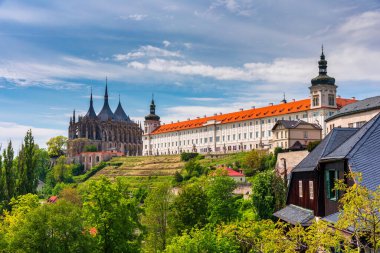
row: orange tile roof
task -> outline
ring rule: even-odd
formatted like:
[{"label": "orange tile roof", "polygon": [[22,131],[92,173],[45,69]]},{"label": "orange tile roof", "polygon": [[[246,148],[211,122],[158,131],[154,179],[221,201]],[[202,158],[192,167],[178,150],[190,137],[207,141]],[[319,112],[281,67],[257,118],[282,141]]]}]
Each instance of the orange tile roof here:
[{"label": "orange tile roof", "polygon": [[[177,131],[199,128],[208,122],[214,120],[223,124],[263,118],[277,116],[285,115],[290,113],[294,113],[306,111],[310,110],[310,99],[304,99],[297,101],[291,102],[274,105],[253,109],[244,110],[225,114],[220,114],[212,116],[194,119],[180,122],[162,125],[152,132],[151,134],[158,134]],[[338,109],[348,104],[357,101],[352,99],[337,98],[337,103]]]}]

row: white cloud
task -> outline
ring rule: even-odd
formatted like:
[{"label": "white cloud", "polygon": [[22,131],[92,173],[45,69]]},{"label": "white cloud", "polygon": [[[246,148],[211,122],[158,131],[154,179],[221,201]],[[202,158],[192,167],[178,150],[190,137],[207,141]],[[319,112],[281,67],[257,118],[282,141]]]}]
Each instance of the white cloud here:
[{"label": "white cloud", "polygon": [[147,57],[151,58],[154,57],[182,57],[181,53],[178,51],[172,51],[156,47],[149,45],[145,46],[142,46],[138,49],[134,51],[130,52],[126,54],[118,54],[114,55],[114,59],[117,61],[126,61],[134,59],[142,58]]},{"label": "white cloud", "polygon": [[209,10],[210,11],[212,11],[219,8],[224,8],[228,11],[237,15],[242,16],[250,16],[253,12],[253,1],[251,0],[217,0],[210,5]]},{"label": "white cloud", "polygon": [[4,148],[10,140],[12,140],[13,146],[16,151],[21,147],[21,144],[26,133],[30,128],[34,137],[34,141],[42,148],[46,148],[46,142],[52,137],[59,135],[67,135],[66,131],[56,129],[40,128],[26,125],[22,125],[12,122],[0,122],[0,144]]},{"label": "white cloud", "polygon": [[161,43],[163,43],[164,47],[168,47],[171,43],[169,41],[165,40]]},{"label": "white cloud", "polygon": [[138,21],[140,21],[146,18],[147,16],[148,15],[140,14],[132,14],[130,15],[126,16],[128,17],[122,17],[122,19],[128,19]]}]

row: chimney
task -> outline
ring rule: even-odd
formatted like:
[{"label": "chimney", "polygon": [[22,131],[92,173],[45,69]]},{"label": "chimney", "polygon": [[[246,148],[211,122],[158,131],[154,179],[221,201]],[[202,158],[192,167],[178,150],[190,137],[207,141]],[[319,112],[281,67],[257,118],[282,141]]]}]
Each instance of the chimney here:
[{"label": "chimney", "polygon": [[243,111],[243,108],[238,109],[241,111]]},{"label": "chimney", "polygon": [[204,118],[206,118],[206,115],[204,115]]},{"label": "chimney", "polygon": [[178,123],[181,121],[177,120],[177,124]]},{"label": "chimney", "polygon": [[255,106],[251,106],[251,109],[255,109]]},{"label": "chimney", "polygon": [[214,113],[214,116],[217,116],[217,113]]},{"label": "chimney", "polygon": [[188,122],[190,119],[191,118],[187,118]]},{"label": "chimney", "polygon": [[175,122],[171,121],[171,125],[172,124]]},{"label": "chimney", "polygon": [[222,115],[222,112],[220,112],[219,115]]},{"label": "chimney", "polygon": [[198,117],[200,116],[196,117],[198,119],[201,117]]},{"label": "chimney", "polygon": [[341,98],[341,96],[339,95],[336,97]]},{"label": "chimney", "polygon": [[352,100],[356,100],[356,97],[352,97]]},{"label": "chimney", "polygon": [[292,101],[295,102],[296,101],[293,97]]},{"label": "chimney", "polygon": [[273,103],[269,103],[270,106],[273,106]]}]

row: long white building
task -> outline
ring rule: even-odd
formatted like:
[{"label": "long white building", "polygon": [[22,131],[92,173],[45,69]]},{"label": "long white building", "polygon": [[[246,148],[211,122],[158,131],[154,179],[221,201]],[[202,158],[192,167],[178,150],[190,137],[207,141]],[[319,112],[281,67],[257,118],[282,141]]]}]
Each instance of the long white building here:
[{"label": "long white building", "polygon": [[[311,123],[319,124],[322,128],[322,135],[326,135],[326,128],[325,119],[331,116],[343,106],[356,101],[354,98],[348,99],[337,97],[336,93],[337,87],[335,84],[335,79],[327,75],[327,62],[322,50],[319,62],[319,75],[311,80],[310,93],[310,98],[296,101],[295,100],[288,102],[284,99],[280,104],[272,104],[268,106],[259,108],[253,108],[225,114],[217,114],[207,117],[199,117],[195,119],[168,124],[161,124],[160,117],[155,114],[155,104],[153,98],[150,107],[150,114],[145,117],[144,125],[143,146],[143,155],[159,155],[178,154],[184,152],[213,153],[224,153],[250,150],[255,149],[271,148],[272,138],[272,128],[278,120],[295,120],[299,119]],[[288,148],[289,144],[285,142],[283,148]]]}]

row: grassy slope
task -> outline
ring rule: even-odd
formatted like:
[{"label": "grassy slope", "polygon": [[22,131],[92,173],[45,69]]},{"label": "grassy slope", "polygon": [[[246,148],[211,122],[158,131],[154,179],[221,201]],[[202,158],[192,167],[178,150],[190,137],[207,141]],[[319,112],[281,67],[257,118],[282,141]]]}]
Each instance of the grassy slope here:
[{"label": "grassy slope", "polygon": [[[153,186],[158,183],[171,183],[173,178],[172,176],[177,171],[181,171],[185,163],[181,161],[179,155],[163,156],[139,157],[117,157],[108,162],[109,166],[102,169],[90,178],[96,180],[99,176],[104,175],[112,180],[117,177],[125,177],[132,187],[145,186]],[[221,165],[222,164],[228,165],[237,161],[242,162],[248,153],[236,153],[217,158],[207,158],[199,160],[200,164],[205,167]]]}]

